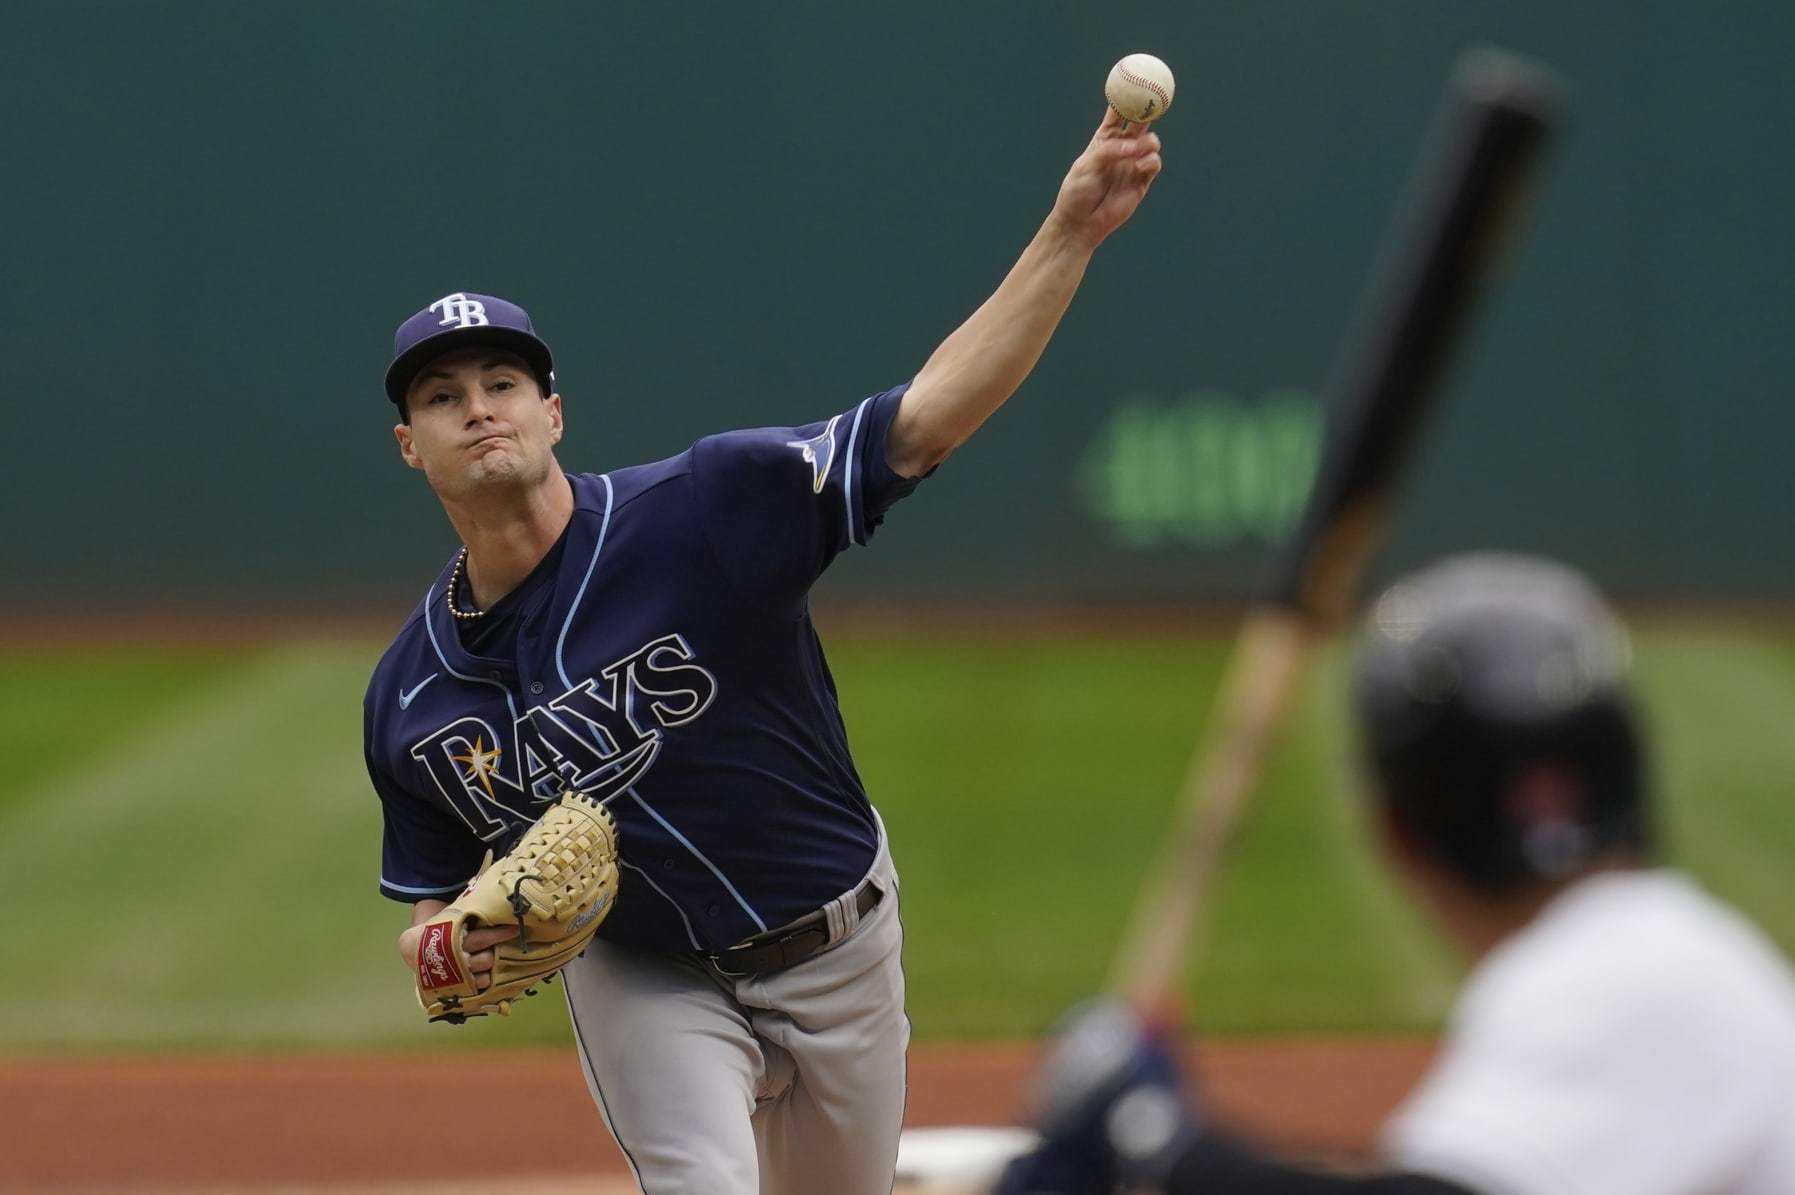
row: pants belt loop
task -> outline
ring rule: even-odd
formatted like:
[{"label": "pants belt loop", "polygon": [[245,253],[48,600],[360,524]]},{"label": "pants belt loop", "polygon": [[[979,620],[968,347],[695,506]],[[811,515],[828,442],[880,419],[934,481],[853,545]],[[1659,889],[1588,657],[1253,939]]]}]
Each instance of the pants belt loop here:
[{"label": "pants belt loop", "polygon": [[858,925],[860,915],[857,900],[859,890],[858,886],[824,906],[829,944],[834,944],[848,937]]}]

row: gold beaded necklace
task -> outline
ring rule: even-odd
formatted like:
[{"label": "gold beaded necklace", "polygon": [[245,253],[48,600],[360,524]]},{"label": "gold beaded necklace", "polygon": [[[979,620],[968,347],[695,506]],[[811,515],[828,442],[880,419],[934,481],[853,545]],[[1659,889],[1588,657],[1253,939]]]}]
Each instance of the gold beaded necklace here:
[{"label": "gold beaded necklace", "polygon": [[485,616],[486,610],[463,610],[457,607],[455,597],[456,591],[460,583],[469,550],[464,546],[460,551],[456,559],[451,576],[445,591],[445,601],[450,612],[456,619],[467,621],[476,620]]}]

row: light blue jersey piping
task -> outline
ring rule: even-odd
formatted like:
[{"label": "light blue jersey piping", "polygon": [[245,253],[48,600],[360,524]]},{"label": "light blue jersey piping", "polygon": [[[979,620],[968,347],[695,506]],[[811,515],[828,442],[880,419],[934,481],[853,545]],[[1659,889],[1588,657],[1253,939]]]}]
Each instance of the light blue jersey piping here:
[{"label": "light blue jersey piping", "polygon": [[844,500],[846,505],[847,525],[850,542],[861,545],[863,541],[856,531],[857,522],[853,486],[853,471],[858,431],[867,405],[873,399],[869,398],[863,401],[857,408],[848,443],[844,476]]},{"label": "light blue jersey piping", "polygon": [[565,667],[563,654],[565,641],[605,543],[614,500],[614,489],[607,473],[601,476],[606,491],[606,502],[600,531],[594,551],[585,574],[573,600],[557,640],[555,658],[558,673],[566,689],[570,690],[574,687]]}]

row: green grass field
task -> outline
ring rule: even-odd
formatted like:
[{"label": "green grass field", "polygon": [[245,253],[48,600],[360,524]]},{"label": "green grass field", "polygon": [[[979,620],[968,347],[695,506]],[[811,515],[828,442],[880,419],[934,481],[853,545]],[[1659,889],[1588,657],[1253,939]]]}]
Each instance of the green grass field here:
[{"label": "green grass field", "polygon": [[[6,949],[15,981],[0,999],[0,1053],[268,1046],[312,1047],[561,1040],[560,1000],[537,998],[517,1018],[451,1031],[420,1024],[392,944],[405,913],[374,894],[380,817],[359,760],[360,694],[380,644],[359,638],[286,642],[236,649],[10,647],[0,689],[14,752],[0,796],[0,872],[15,909]],[[1209,632],[981,638],[964,632],[826,635],[862,771],[891,831],[901,872],[912,1014],[919,1039],[1033,1034],[1098,984],[1211,698],[1227,640]],[[1389,883],[1364,831],[1343,708],[1343,659],[1334,656],[1317,673],[1228,865],[1192,999],[1198,1025],[1217,1032],[1390,1031],[1434,1026],[1449,1001],[1457,965]],[[1676,622],[1639,632],[1641,682],[1655,731],[1673,856],[1795,948],[1795,733],[1795,631]]]}]

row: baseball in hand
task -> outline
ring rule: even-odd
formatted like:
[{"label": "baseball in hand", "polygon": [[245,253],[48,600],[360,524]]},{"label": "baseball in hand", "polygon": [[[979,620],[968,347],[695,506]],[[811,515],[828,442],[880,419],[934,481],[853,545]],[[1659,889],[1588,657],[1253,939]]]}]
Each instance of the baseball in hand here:
[{"label": "baseball in hand", "polygon": [[1134,53],[1123,57],[1111,70],[1105,84],[1105,98],[1127,122],[1151,123],[1165,114],[1174,99],[1175,83],[1171,70],[1162,60],[1150,54]]}]

